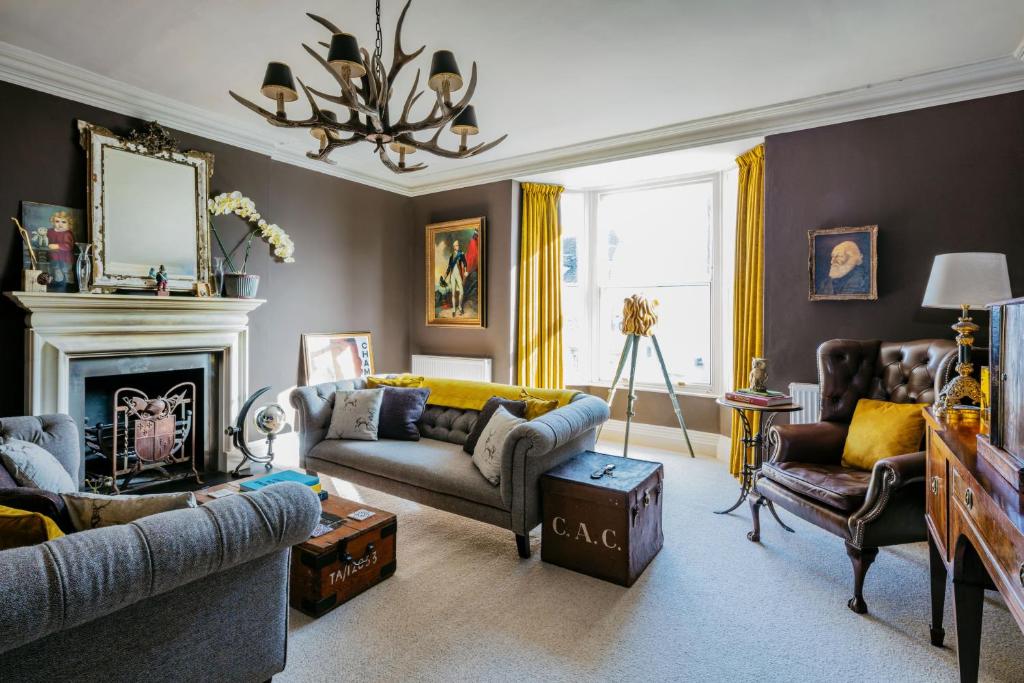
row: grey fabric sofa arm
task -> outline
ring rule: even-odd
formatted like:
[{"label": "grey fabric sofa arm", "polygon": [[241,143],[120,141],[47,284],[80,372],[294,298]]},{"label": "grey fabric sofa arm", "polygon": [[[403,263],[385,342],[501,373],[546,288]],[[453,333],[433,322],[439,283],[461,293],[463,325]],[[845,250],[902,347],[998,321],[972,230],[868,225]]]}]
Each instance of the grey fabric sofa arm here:
[{"label": "grey fabric sofa arm", "polygon": [[319,499],[309,488],[296,483],[283,483],[255,493],[225,497],[195,509],[171,511],[144,518],[130,524],[76,533],[43,544],[0,552],[0,654],[48,635],[86,623],[152,597],[307,540],[320,515]]},{"label": "grey fabric sofa arm", "polygon": [[542,474],[582,451],[592,448],[596,439],[596,429],[609,419],[609,408],[605,402],[594,396],[581,394],[567,405],[516,427],[510,435],[502,460],[502,470],[500,484],[503,501],[511,508],[514,532],[526,534],[539,519],[539,479]]},{"label": "grey fabric sofa arm", "polygon": [[365,387],[365,380],[345,380],[295,388],[290,395],[290,402],[297,412],[297,423],[294,427],[299,434],[299,450],[300,466],[304,467],[306,454],[326,436],[333,410],[335,391],[359,389]]}]

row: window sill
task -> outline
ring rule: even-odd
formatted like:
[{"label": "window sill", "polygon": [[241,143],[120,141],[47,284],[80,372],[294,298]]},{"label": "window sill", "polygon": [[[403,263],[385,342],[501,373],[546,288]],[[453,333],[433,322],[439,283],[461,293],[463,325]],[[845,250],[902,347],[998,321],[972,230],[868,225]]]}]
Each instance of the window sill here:
[{"label": "window sill", "polygon": [[[703,388],[686,386],[682,387],[675,386],[674,393],[678,396],[684,396],[698,398],[717,399],[722,395],[711,388]],[[664,384],[644,384],[638,383],[633,386],[635,391],[651,393],[669,394]],[[600,388],[606,390],[611,388],[611,382],[592,381],[583,383],[571,383],[567,386]],[[617,391],[625,393],[628,389],[628,385],[622,382]]]}]

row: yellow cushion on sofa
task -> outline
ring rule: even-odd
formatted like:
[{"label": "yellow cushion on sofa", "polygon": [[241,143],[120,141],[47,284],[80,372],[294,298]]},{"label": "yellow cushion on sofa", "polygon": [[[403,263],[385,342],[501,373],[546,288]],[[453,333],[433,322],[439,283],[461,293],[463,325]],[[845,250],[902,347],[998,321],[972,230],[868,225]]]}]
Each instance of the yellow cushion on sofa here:
[{"label": "yellow cushion on sofa", "polygon": [[376,388],[386,386],[395,387],[418,388],[422,386],[424,381],[424,377],[406,374],[402,374],[394,377],[367,377],[367,388]]},{"label": "yellow cushion on sofa", "polygon": [[868,399],[859,399],[853,415],[841,460],[844,466],[870,471],[878,460],[892,456],[920,451],[925,427],[922,409],[926,404],[904,404]]},{"label": "yellow cushion on sofa", "polygon": [[546,400],[528,393],[525,389],[521,391],[519,399],[526,403],[526,411],[525,415],[527,420],[532,420],[545,414],[559,407],[559,402],[556,400]]},{"label": "yellow cushion on sofa", "polygon": [[0,550],[38,544],[64,535],[55,522],[48,517],[39,513],[25,511],[0,505]]}]

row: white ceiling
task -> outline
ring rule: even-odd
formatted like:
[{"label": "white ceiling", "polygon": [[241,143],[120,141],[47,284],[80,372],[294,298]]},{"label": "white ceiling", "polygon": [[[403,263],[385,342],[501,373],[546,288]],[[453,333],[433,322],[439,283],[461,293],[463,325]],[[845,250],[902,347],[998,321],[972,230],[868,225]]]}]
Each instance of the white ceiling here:
[{"label": "white ceiling", "polygon": [[[470,160],[413,157],[430,164],[429,170],[397,177],[382,167],[367,144],[336,151],[337,173],[415,193],[434,182],[463,180],[489,169],[529,168],[534,158],[559,167],[580,150],[592,155],[630,134],[822,95],[1009,56],[1018,50],[1024,33],[1024,2],[1017,0],[725,0],[710,2],[670,0],[414,0],[405,23],[405,48],[428,47],[414,65],[427,71],[432,50],[453,49],[465,74],[476,59],[480,77],[474,100],[481,126],[480,141],[508,132],[510,138],[492,151]],[[326,30],[303,15],[307,10],[329,18],[373,49],[373,3],[368,0],[286,2],[281,0],[0,0],[0,40],[202,110],[219,126],[293,150],[312,149],[314,142],[305,131],[284,131],[267,126],[227,96],[229,87],[259,102],[258,89],[267,60],[284,60],[308,83],[330,91],[333,81],[302,49],[301,43],[328,39]],[[401,0],[383,0],[384,54],[389,57]],[[416,70],[408,66],[396,89],[399,108]],[[291,106],[293,115],[305,111],[302,101]]]},{"label": "white ceiling", "polygon": [[576,167],[519,176],[515,180],[559,184],[571,190],[583,190],[607,188],[614,186],[621,187],[654,181],[720,171],[735,167],[735,158],[763,141],[763,138],[743,138],[717,144]]}]

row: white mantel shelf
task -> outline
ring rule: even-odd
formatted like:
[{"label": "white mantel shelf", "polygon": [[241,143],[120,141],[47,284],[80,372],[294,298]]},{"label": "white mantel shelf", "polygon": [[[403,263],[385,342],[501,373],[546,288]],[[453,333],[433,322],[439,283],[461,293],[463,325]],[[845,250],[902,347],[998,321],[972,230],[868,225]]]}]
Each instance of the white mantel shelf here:
[{"label": "white mantel shelf", "polygon": [[108,312],[127,311],[139,313],[156,312],[163,314],[182,311],[215,311],[247,314],[265,302],[263,299],[246,299],[219,297],[170,296],[162,297],[143,294],[135,295],[10,291],[4,294],[23,309],[31,313],[53,310],[102,311]]},{"label": "white mantel shelf", "polygon": [[[212,297],[59,293],[17,291],[4,293],[26,312],[26,410],[33,415],[69,412],[69,387],[70,365],[76,358],[204,351],[216,352],[221,356],[219,430],[220,435],[248,395],[248,316],[265,300]],[[231,446],[229,438],[221,435],[221,468]]]}]

